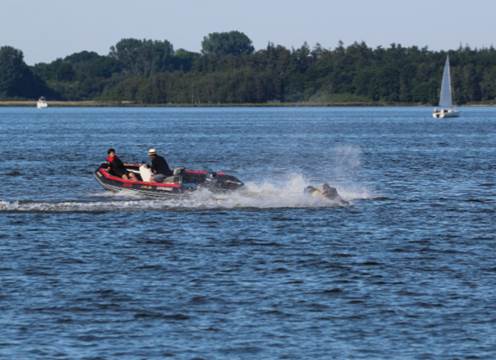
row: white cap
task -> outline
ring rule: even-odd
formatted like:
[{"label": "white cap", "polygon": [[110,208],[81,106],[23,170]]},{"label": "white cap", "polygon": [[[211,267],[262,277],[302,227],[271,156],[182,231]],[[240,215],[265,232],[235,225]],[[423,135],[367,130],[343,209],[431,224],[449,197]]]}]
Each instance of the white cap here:
[{"label": "white cap", "polygon": [[154,148],[150,148],[148,151],[148,155],[156,155],[157,153],[156,149]]}]

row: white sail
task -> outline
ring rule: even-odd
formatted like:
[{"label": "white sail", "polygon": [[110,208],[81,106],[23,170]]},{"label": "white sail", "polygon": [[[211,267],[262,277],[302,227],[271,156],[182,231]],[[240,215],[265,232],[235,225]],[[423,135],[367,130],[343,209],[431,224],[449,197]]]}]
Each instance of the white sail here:
[{"label": "white sail", "polygon": [[452,97],[451,78],[450,73],[450,69],[449,56],[447,56],[446,61],[444,67],[442,81],[441,86],[439,106],[442,108],[450,108],[453,106]]}]

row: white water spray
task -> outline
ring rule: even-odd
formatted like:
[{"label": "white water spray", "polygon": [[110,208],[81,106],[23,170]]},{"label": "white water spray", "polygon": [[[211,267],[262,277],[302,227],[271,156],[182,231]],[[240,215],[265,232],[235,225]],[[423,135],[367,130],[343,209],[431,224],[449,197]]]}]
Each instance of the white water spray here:
[{"label": "white water spray", "polygon": [[[205,189],[183,196],[160,199],[150,199],[134,193],[119,193],[115,194],[107,192],[94,194],[85,201],[40,202],[36,201],[0,201],[0,211],[23,212],[92,212],[160,210],[229,209],[251,208],[258,209],[283,208],[312,208],[335,207],[340,205],[328,199],[310,196],[304,193],[304,188],[311,184],[302,175],[294,174],[288,176],[284,179],[277,181],[266,180],[260,183],[248,182],[245,187],[237,191],[222,193],[213,193]],[[357,200],[374,198],[366,189],[349,188],[329,183],[336,187],[342,198],[352,203]]]}]

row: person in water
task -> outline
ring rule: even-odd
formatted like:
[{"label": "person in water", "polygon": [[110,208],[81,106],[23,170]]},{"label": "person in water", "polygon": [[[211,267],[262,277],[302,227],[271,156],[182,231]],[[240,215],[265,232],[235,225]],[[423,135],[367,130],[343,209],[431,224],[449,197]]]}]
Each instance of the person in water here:
[{"label": "person in water", "polygon": [[156,149],[152,148],[148,150],[148,155],[151,161],[152,181],[157,182],[164,182],[165,178],[173,175],[173,173],[164,157],[158,155]]},{"label": "person in water", "polygon": [[323,197],[330,200],[338,203],[341,205],[348,205],[349,203],[340,196],[336,189],[336,188],[330,186],[326,183],[324,183],[321,189],[311,186],[307,186],[305,189],[305,193],[318,197]]},{"label": "person in water", "polygon": [[109,166],[110,172],[113,175],[121,178],[127,180],[137,181],[138,180],[135,174],[127,170],[122,162],[118,157],[116,153],[115,149],[111,148],[107,152],[107,161]]}]

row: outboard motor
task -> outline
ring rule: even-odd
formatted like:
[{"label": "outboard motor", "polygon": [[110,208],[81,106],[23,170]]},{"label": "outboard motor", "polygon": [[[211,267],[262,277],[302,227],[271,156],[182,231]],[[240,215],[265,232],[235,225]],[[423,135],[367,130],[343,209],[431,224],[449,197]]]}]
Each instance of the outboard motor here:
[{"label": "outboard motor", "polygon": [[231,175],[220,174],[216,173],[215,176],[216,181],[216,185],[219,189],[226,190],[235,190],[245,185],[244,184],[243,182],[237,178]]},{"label": "outboard motor", "polygon": [[235,177],[230,175],[226,175],[222,173],[211,172],[207,175],[205,179],[205,183],[206,187],[213,191],[220,191],[235,190],[243,186],[245,184]]}]

